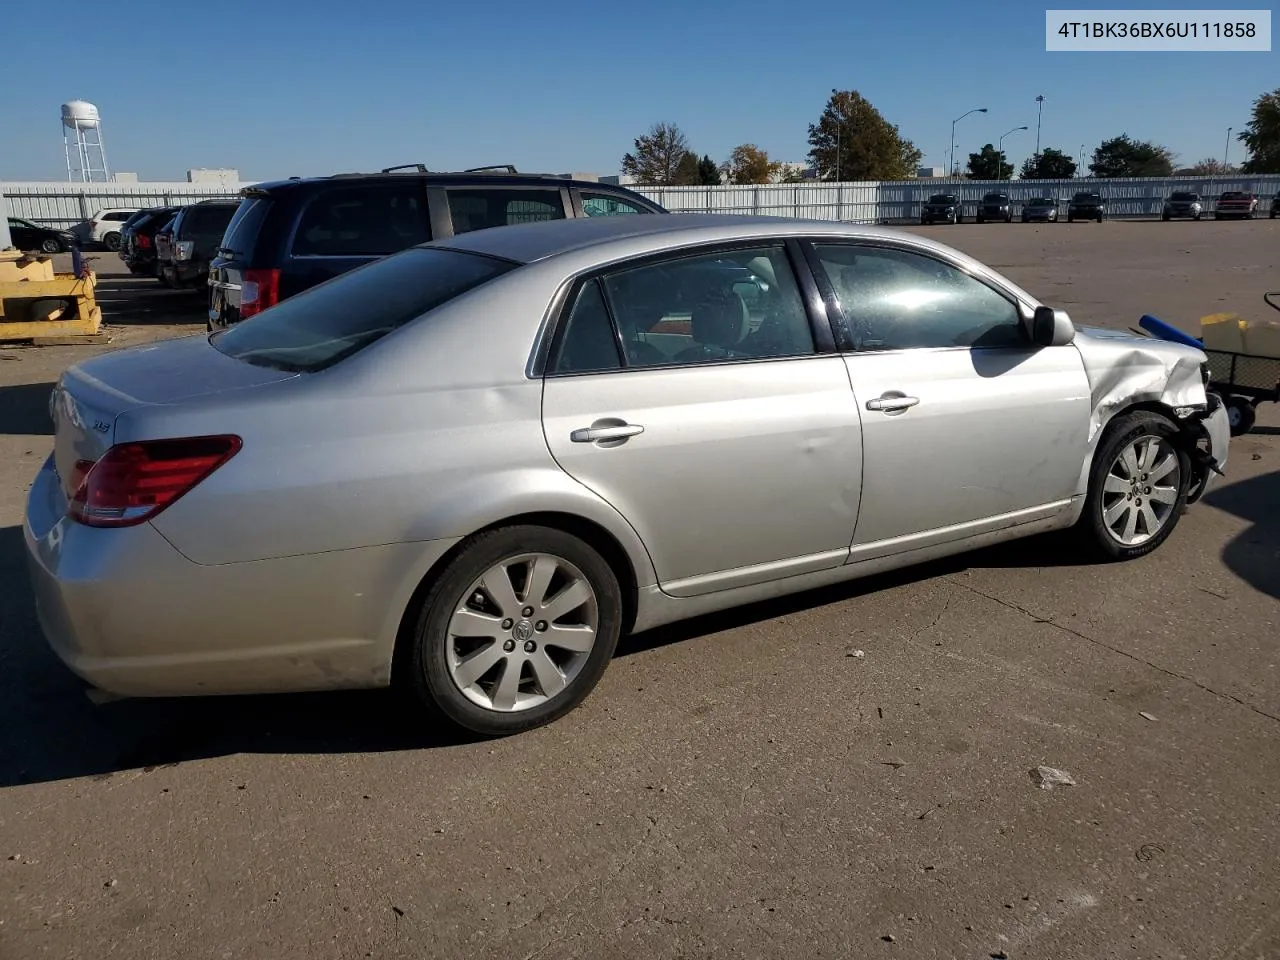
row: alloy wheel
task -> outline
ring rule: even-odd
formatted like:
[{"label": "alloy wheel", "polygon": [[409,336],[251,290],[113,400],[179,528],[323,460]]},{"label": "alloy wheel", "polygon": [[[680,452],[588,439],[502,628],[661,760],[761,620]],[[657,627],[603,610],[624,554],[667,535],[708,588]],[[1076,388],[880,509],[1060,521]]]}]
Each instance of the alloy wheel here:
[{"label": "alloy wheel", "polygon": [[562,558],[541,552],[508,558],[487,569],[468,589],[449,620],[446,659],[449,675],[460,692],[479,707],[501,712],[521,712],[548,702],[572,684],[586,663],[596,642],[600,616],[596,592],[581,570]]},{"label": "alloy wheel", "polygon": [[1119,543],[1128,547],[1140,545],[1154,537],[1162,530],[1175,509],[1181,485],[1181,469],[1178,454],[1167,440],[1161,437],[1146,435],[1137,438],[1123,448],[1113,462],[1105,478],[1101,503],[1103,523],[1109,534]]}]

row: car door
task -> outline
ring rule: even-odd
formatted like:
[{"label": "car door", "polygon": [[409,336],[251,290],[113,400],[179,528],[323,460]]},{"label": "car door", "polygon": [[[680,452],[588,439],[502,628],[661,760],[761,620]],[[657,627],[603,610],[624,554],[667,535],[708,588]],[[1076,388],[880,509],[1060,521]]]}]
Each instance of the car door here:
[{"label": "car door", "polygon": [[1088,448],[1091,392],[1081,357],[1074,346],[1040,347],[1031,344],[1014,294],[937,253],[904,245],[815,243],[810,250],[838,302],[852,348],[844,357],[863,420],[864,470],[861,508],[850,559],[868,559],[990,531],[1065,510],[1075,493]]},{"label": "car door", "polygon": [[845,561],[858,510],[861,469],[860,420],[843,359],[834,351],[830,327],[809,277],[797,278],[786,244],[781,241],[728,250],[673,253],[658,259],[612,267],[601,275],[580,278],[569,295],[551,349],[544,384],[543,418],[547,444],[561,468],[612,505],[629,521],[646,545],[664,590],[674,596],[691,596],[838,566]]}]

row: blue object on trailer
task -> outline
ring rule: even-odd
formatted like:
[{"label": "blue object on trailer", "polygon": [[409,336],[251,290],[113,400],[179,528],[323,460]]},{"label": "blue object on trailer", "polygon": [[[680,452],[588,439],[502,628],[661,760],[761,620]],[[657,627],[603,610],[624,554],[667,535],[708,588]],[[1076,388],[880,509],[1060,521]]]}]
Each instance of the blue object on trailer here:
[{"label": "blue object on trailer", "polygon": [[1164,322],[1149,314],[1142,316],[1138,325],[1156,338],[1185,345],[1199,349],[1203,349],[1203,343],[1201,339],[1193,337]]}]

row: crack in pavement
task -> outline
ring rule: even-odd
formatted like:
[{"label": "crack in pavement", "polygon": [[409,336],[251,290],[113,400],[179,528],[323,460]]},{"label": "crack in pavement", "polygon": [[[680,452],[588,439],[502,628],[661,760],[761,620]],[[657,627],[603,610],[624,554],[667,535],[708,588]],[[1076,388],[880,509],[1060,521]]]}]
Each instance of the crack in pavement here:
[{"label": "crack in pavement", "polygon": [[942,579],[970,592],[1022,614],[1036,622],[1046,624],[1085,641],[1149,667],[1168,676],[1191,684],[1217,698],[1238,704],[1261,716],[1280,723],[1280,716],[1261,709],[1241,698],[1229,693],[1220,692],[1191,676],[1175,671],[1050,619],[1042,617],[1017,603],[996,596],[949,576],[945,575]]}]

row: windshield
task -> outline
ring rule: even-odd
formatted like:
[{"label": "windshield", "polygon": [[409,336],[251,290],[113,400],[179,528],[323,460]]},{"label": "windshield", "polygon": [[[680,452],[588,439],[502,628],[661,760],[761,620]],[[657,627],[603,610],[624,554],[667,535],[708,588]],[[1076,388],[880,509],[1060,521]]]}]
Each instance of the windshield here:
[{"label": "windshield", "polygon": [[989,194],[984,197],[984,202],[991,203],[1003,203],[1008,201],[1008,196],[1003,194]]},{"label": "windshield", "polygon": [[212,338],[213,345],[225,355],[251,363],[299,372],[314,372],[336,364],[391,332],[466,292],[517,267],[515,263],[474,254],[435,249],[414,248],[371,263],[290,298]]},{"label": "windshield", "polygon": [[1193,193],[1185,192],[1175,192],[1170,196],[1171,201],[1180,202],[1192,202],[1198,199],[1198,195]]},{"label": "windshield", "polygon": [[1231,191],[1232,192],[1225,192],[1221,195],[1223,199],[1242,199],[1247,195],[1243,193]]},{"label": "windshield", "polygon": [[1055,201],[1050,198],[1033,198],[1028,203],[1028,205],[1035,206],[1045,206],[1054,205]]},{"label": "windshield", "polygon": [[1077,193],[1074,198],[1076,201],[1092,202],[1101,198],[1098,194],[1084,193]]},{"label": "windshield", "polygon": [[953,195],[948,195],[940,194],[931,196],[928,202],[932,204],[954,204],[957,198]]}]

